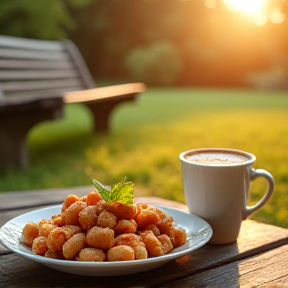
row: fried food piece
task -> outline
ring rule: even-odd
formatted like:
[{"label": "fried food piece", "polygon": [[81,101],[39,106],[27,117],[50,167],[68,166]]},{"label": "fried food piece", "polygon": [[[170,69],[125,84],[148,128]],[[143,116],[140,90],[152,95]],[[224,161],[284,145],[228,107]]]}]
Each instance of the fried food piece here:
[{"label": "fried food piece", "polygon": [[160,209],[156,207],[155,206],[156,211],[158,214],[161,220],[162,220],[168,216],[168,215],[165,214],[164,211],[163,211]]},{"label": "fried food piece", "polygon": [[109,203],[103,202],[99,202],[98,205],[105,210],[113,214],[118,218],[116,219],[133,219],[136,214],[136,204],[128,205],[119,202]]},{"label": "fried food piece", "polygon": [[174,248],[184,245],[186,242],[186,236],[187,238],[186,231],[184,229],[173,226],[170,230],[169,234],[168,235],[170,238]]},{"label": "fried food piece", "polygon": [[104,210],[103,210],[98,217],[97,222],[97,226],[104,228],[107,227],[111,229],[117,224],[117,217],[113,214]]},{"label": "fried food piece", "polygon": [[79,213],[79,217],[78,220],[82,228],[86,231],[90,230],[92,227],[96,226],[97,222],[97,217],[98,219],[97,212],[98,210],[96,205],[92,205],[85,208]]},{"label": "fried food piece", "polygon": [[159,229],[162,235],[163,234],[169,235],[169,232],[173,225],[173,219],[172,217],[165,214],[165,217],[159,221],[156,225]]},{"label": "fried food piece", "polygon": [[81,201],[77,201],[67,208],[63,213],[63,215],[65,222],[66,225],[80,225],[79,222],[78,218],[79,214],[83,209],[87,207],[87,205],[86,203]]},{"label": "fried food piece", "polygon": [[171,241],[171,240],[168,235],[164,234],[161,235],[156,238],[160,241],[160,242],[162,246],[163,253],[166,254],[172,251],[173,249],[173,245]]},{"label": "fried food piece", "polygon": [[139,260],[140,259],[147,259],[148,257],[148,253],[145,247],[141,246],[138,246],[133,248],[135,256],[135,259]]},{"label": "fried food piece", "polygon": [[63,246],[66,240],[66,236],[64,230],[60,227],[56,227],[50,232],[47,238],[47,243],[49,250],[56,251],[62,250],[62,246]]},{"label": "fried food piece", "polygon": [[134,218],[137,224],[139,230],[144,229],[148,226],[152,224],[155,224],[160,221],[160,217],[155,207],[149,206],[145,209],[142,209],[139,214],[136,215],[135,218]]},{"label": "fried food piece", "polygon": [[149,257],[155,257],[164,255],[161,242],[158,239],[153,233],[151,230],[145,230],[147,231],[141,232],[139,233],[142,240],[143,241],[148,252]]},{"label": "fried food piece", "polygon": [[114,247],[113,247],[107,251],[107,260],[110,261],[125,261],[134,260],[135,258],[134,250],[129,246],[122,245]]},{"label": "fried food piece", "polygon": [[118,246],[123,245],[131,246],[132,248],[136,246],[144,246],[145,248],[145,244],[143,242],[141,237],[140,236],[133,233],[125,233],[127,234],[122,234],[116,237],[114,241],[114,246]]},{"label": "fried food piece", "polygon": [[79,201],[86,202],[87,200],[87,195],[83,196],[80,198],[79,197]]},{"label": "fried food piece", "polygon": [[141,237],[133,233],[125,233],[127,234],[122,234],[116,237],[114,241],[114,247],[123,245],[125,246],[129,246],[134,250],[135,258],[136,259],[145,259],[149,256],[148,255],[145,245],[142,240]]},{"label": "fried food piece", "polygon": [[74,259],[75,255],[85,246],[85,240],[86,238],[84,233],[78,233],[73,236],[68,240],[65,242],[62,248],[62,251],[65,259],[71,260]]},{"label": "fried food piece", "polygon": [[40,255],[45,255],[45,254],[48,250],[47,242],[46,237],[42,236],[37,236],[33,241],[32,246],[32,250],[35,254]]},{"label": "fried food piece", "polygon": [[68,208],[74,203],[77,201],[79,201],[79,197],[75,195],[71,194],[72,195],[68,195],[65,200],[62,206],[61,211],[62,212],[63,212]]},{"label": "fried food piece", "polygon": [[152,224],[151,224],[147,226],[145,230],[151,230],[155,236],[159,236],[161,233],[159,229],[156,225]]},{"label": "fried food piece", "polygon": [[75,257],[75,260],[80,261],[99,261],[101,262],[106,260],[106,254],[103,250],[95,248],[91,248],[87,247],[89,248],[84,248],[79,252],[78,256]]},{"label": "fried food piece", "polygon": [[145,203],[137,203],[136,206],[136,212],[135,216],[136,216],[143,210],[147,209],[149,205]]},{"label": "fried food piece", "polygon": [[87,206],[94,205],[96,205],[100,200],[101,202],[102,198],[100,194],[97,192],[93,191],[91,192],[87,195],[87,199],[86,200]]},{"label": "fried food piece", "polygon": [[47,238],[49,234],[53,229],[57,227],[56,225],[48,222],[45,223],[41,223],[41,221],[38,225],[39,232],[39,236],[43,236]]},{"label": "fried food piece", "polygon": [[104,228],[96,226],[95,226],[88,231],[86,237],[86,242],[88,246],[101,249],[102,250],[107,250],[111,248],[113,246],[114,242],[114,232],[112,229],[108,228]]},{"label": "fried food piece", "polygon": [[24,242],[30,247],[32,246],[33,241],[37,236],[38,238],[39,232],[38,225],[35,223],[31,221],[30,220],[25,226],[22,233]]},{"label": "fried food piece", "polygon": [[82,228],[80,226],[74,225],[66,225],[62,227],[61,227],[65,234],[66,240],[70,239],[70,238],[76,234],[77,234],[82,232]]},{"label": "fried food piece", "polygon": [[122,219],[123,220],[118,220],[117,224],[114,228],[114,231],[116,235],[118,235],[128,233],[135,233],[137,229],[137,223],[132,219],[128,220]]},{"label": "fried food piece", "polygon": [[48,258],[57,259],[64,259],[64,257],[62,251],[63,250],[55,251],[48,249],[44,256]]},{"label": "fried food piece", "polygon": [[53,215],[51,218],[51,219],[53,223],[54,224],[58,226],[63,226],[65,225],[65,221],[62,212],[61,214]]},{"label": "fried food piece", "polygon": [[46,223],[50,223],[53,224],[52,220],[44,219],[40,220],[38,223],[38,228],[41,224],[42,225]]}]

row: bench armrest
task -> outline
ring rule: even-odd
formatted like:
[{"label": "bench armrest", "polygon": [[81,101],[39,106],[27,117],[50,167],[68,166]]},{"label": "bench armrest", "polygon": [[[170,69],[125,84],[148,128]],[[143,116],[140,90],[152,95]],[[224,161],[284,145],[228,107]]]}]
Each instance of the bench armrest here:
[{"label": "bench armrest", "polygon": [[131,94],[135,94],[139,93],[144,92],[146,88],[144,83],[128,83],[130,84],[111,85],[113,86],[101,87],[92,89],[81,91],[70,92],[65,94],[63,99],[65,103],[77,103],[81,102],[100,101],[107,98],[119,97],[121,95],[125,96]]}]

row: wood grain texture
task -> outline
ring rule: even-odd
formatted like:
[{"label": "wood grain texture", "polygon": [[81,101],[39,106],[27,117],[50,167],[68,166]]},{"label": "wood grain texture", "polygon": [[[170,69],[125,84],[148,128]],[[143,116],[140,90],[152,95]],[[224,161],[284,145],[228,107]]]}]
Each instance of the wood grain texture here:
[{"label": "wood grain texture", "polygon": [[6,193],[4,192],[0,193],[0,211],[7,210],[13,210],[18,208],[33,207],[47,205],[58,204],[64,201],[65,198],[70,194],[74,194],[80,197],[86,195],[93,190],[92,184],[91,186],[84,186],[59,189],[60,188],[50,189],[44,189],[36,190],[8,192]]},{"label": "wood grain texture", "polygon": [[[127,287],[156,287],[180,278],[188,277],[171,284],[171,287],[203,287],[223,284],[227,285],[222,287],[239,287],[237,286],[229,286],[238,282],[241,275],[243,283],[252,283],[252,281],[264,281],[267,273],[262,274],[261,269],[273,269],[269,272],[272,276],[274,271],[286,277],[287,272],[281,270],[282,265],[278,266],[278,262],[287,265],[288,247],[284,246],[280,249],[269,251],[279,240],[275,234],[274,240],[268,239],[257,244],[260,246],[252,248],[251,245],[242,245],[239,243],[218,246],[214,245],[206,245],[188,255],[166,264],[156,269],[143,273],[128,276],[96,278],[77,276],[55,271],[42,265],[22,259],[12,253],[0,256],[0,271],[1,283],[8,285],[2,287],[40,287],[41,283],[45,283],[43,287],[53,287],[57,286],[66,287],[89,287],[97,283],[94,287]],[[257,227],[263,230],[263,225],[259,227],[257,222],[250,221],[249,225]],[[281,255],[287,258],[285,260],[280,261]],[[22,281],[28,286],[19,286]],[[250,239],[242,239],[243,242],[248,242]],[[246,265],[245,262],[246,258],[250,259]],[[239,264],[244,263],[239,269]],[[266,245],[260,245],[265,241]],[[267,251],[269,253],[260,254]],[[274,279],[279,274],[275,274]],[[273,255],[274,259],[269,258]],[[274,233],[278,232],[277,228]],[[256,258],[252,256],[256,254]],[[272,227],[268,226],[267,229]]]},{"label": "wood grain texture", "polygon": [[254,287],[288,287],[288,245],[283,246],[266,252],[259,255],[231,263],[208,271],[184,278],[178,281],[163,285],[162,287],[171,288],[202,287],[239,287],[243,288]]},{"label": "wood grain texture", "polygon": [[[181,287],[240,287],[267,287],[267,285],[286,285],[288,281],[288,230],[278,227],[250,220],[243,221],[238,241],[227,245],[213,245],[207,244],[185,256],[172,261],[156,269],[146,272],[133,275],[117,277],[88,277],[72,275],[60,272],[19,257],[0,245],[0,287],[120,287]],[[0,193],[0,226],[18,215],[49,205],[62,203],[67,195],[72,194],[83,196],[91,192],[92,186],[85,186],[72,188],[4,193]],[[135,200],[139,202],[178,208],[187,211],[187,205],[156,197],[146,197],[138,195]]]}]

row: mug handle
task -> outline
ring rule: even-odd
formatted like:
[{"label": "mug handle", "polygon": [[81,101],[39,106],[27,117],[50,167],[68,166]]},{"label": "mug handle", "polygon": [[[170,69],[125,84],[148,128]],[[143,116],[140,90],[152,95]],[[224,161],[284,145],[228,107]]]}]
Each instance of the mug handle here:
[{"label": "mug handle", "polygon": [[274,188],[274,181],[273,177],[270,173],[263,169],[255,169],[253,168],[251,169],[250,180],[253,180],[260,177],[264,177],[267,181],[268,183],[268,187],[266,192],[262,199],[253,206],[247,206],[244,212],[243,219],[244,220],[254,212],[264,205],[272,195]]}]

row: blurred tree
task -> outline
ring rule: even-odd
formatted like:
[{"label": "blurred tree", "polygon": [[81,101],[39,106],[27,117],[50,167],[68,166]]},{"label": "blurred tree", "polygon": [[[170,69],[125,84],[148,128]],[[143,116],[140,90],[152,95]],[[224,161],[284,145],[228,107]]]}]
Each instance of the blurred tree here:
[{"label": "blurred tree", "polygon": [[[60,39],[66,37],[71,38],[80,49],[95,79],[104,78],[117,79],[125,81],[132,80],[136,72],[138,80],[159,84],[168,81],[158,76],[147,78],[147,71],[164,71],[176,76],[168,82],[180,85],[222,85],[242,85],[246,74],[252,71],[264,69],[277,63],[281,65],[288,60],[288,39],[287,35],[288,23],[287,18],[279,24],[277,13],[271,8],[276,22],[269,21],[264,24],[259,25],[252,19],[240,13],[232,12],[219,0],[104,0],[0,0],[0,33],[4,34],[45,39]],[[270,0],[271,3],[280,3],[286,15],[288,14],[288,1],[278,0]],[[161,49],[170,55],[163,66],[164,54],[160,53]]]},{"label": "blurred tree", "polygon": [[83,8],[89,4],[92,0],[37,0],[39,1],[31,0],[0,0],[0,33],[4,35],[18,36],[42,39],[61,39],[67,37],[67,33],[76,27],[76,23],[69,13],[69,9],[78,9]]},{"label": "blurred tree", "polygon": [[[181,75],[174,84],[185,85],[231,85],[243,85],[243,78],[247,72],[268,67],[279,50],[287,52],[287,39],[285,29],[287,32],[287,21],[280,24],[274,24],[268,23],[263,26],[258,26],[250,19],[239,13],[232,13],[219,0],[217,6],[212,9],[206,8],[205,1],[147,0],[100,0],[92,1],[88,8],[80,12],[75,10],[74,17],[77,21],[78,28],[70,35],[77,44],[87,60],[90,69],[95,78],[117,78],[129,80],[132,76],[131,71],[139,77],[141,69],[148,71],[146,58],[149,53],[152,58],[151,48],[154,44],[169,43],[181,60]],[[158,76],[148,81],[146,75],[142,70],[142,79],[155,84],[159,78],[158,85],[164,82]],[[153,69],[162,69],[163,62],[154,58]],[[131,62],[138,66],[131,69]],[[127,60],[130,64],[127,70]],[[278,33],[269,33],[273,30]],[[176,66],[179,74],[179,65]]]},{"label": "blurred tree", "polygon": [[131,72],[133,77],[136,81],[143,81],[146,83],[157,85],[171,85],[175,84],[177,79],[179,76],[182,69],[182,62],[176,47],[172,42],[166,42],[162,41],[153,43],[147,47],[135,49],[127,56],[126,60],[126,64],[128,68]]}]

